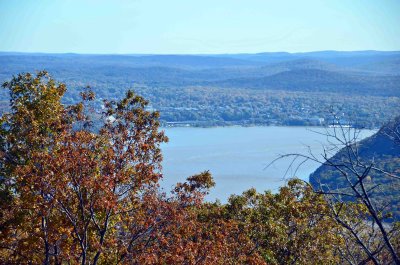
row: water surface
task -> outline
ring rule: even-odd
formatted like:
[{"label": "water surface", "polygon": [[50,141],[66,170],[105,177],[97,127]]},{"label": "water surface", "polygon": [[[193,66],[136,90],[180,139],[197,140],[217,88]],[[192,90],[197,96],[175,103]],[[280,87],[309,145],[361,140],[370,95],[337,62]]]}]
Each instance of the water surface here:
[{"label": "water surface", "polygon": [[[275,192],[291,177],[296,176],[302,179],[308,180],[308,176],[318,167],[318,163],[309,161],[305,163],[296,171],[297,166],[300,160],[291,167],[291,159],[280,160],[267,168],[268,164],[280,155],[291,153],[300,153],[307,154],[310,149],[317,156],[321,154],[323,150],[322,146],[327,144],[326,137],[315,132],[325,133],[326,128],[284,127],[268,126],[270,127],[225,127],[205,128],[181,127],[164,129],[170,141],[162,147],[164,158],[163,166],[164,178],[161,184],[165,190],[170,190],[176,182],[182,182],[189,176],[207,170],[211,172],[217,185],[206,198],[210,200],[218,199],[225,203],[230,194],[239,194],[252,187],[256,188],[258,191],[271,190]],[[361,138],[371,135],[373,131],[362,131]]]}]

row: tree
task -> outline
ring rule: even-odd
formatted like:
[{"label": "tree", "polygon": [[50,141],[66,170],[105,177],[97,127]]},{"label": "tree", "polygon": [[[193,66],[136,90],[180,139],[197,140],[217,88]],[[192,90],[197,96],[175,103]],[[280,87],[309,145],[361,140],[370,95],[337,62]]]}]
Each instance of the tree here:
[{"label": "tree", "polygon": [[[339,144],[334,148],[341,148],[340,159],[332,158],[326,152],[323,156],[325,166],[331,167],[338,172],[346,185],[338,189],[333,188],[320,182],[317,192],[324,195],[331,206],[332,214],[335,219],[350,235],[365,255],[361,256],[361,262],[370,262],[377,264],[387,263],[392,262],[396,264],[400,264],[400,260],[399,256],[400,246],[394,243],[400,232],[397,224],[386,222],[390,219],[391,215],[387,209],[388,204],[384,203],[376,198],[376,192],[382,189],[383,182],[387,182],[391,186],[396,187],[400,178],[395,172],[386,171],[383,167],[377,166],[373,158],[370,161],[360,158],[360,146],[357,140],[358,131],[340,126],[338,129],[334,128],[333,133],[327,135]],[[350,207],[346,205],[348,201],[357,202],[358,207]],[[387,137],[390,139],[393,146],[397,145],[395,135],[393,138]],[[352,257],[351,252],[346,255]],[[356,259],[352,262],[360,262]],[[372,182],[372,178],[377,179]],[[382,191],[384,196],[385,190]]]},{"label": "tree", "polygon": [[276,194],[270,192],[258,193],[253,189],[247,191],[240,195],[231,196],[226,207],[227,215],[241,224],[242,229],[246,231],[256,247],[258,252],[268,264],[336,264],[339,260],[337,253],[343,242],[337,232],[339,227],[329,215],[329,209],[328,205],[322,196],[313,192],[312,187],[297,179],[293,179]]},{"label": "tree", "polygon": [[[253,243],[234,220],[225,220],[223,208],[216,204],[203,203],[203,198],[214,184],[209,172],[205,172],[188,178],[186,183],[178,183],[174,189],[172,198],[159,194],[157,198],[155,193],[147,194],[148,198],[145,202],[151,202],[151,206],[147,203],[142,205],[146,218],[130,216],[127,219],[129,227],[125,242],[130,242],[124,247],[129,250],[123,258],[137,264],[266,264],[257,252]],[[140,239],[138,235],[146,235]]]},{"label": "tree", "polygon": [[41,72],[35,77],[29,74],[19,75],[3,85],[10,90],[11,102],[11,113],[3,116],[1,126],[1,165],[2,193],[1,240],[2,253],[9,263],[13,262],[52,263],[59,264],[67,259],[84,264],[96,264],[100,260],[110,262],[116,258],[115,240],[120,222],[120,215],[130,207],[135,208],[134,204],[149,189],[153,189],[161,175],[159,171],[162,157],[159,144],[168,140],[163,133],[158,131],[158,113],[145,111],[147,101],[130,91],[120,102],[105,101],[106,110],[102,116],[103,124],[98,134],[91,130],[92,118],[86,113],[85,104],[94,99],[94,94],[90,92],[81,94],[83,101],[75,106],[65,107],[59,102],[65,91],[65,85],[56,83],[46,72]]},{"label": "tree", "polygon": [[[345,248],[340,249],[340,255],[344,262],[351,264],[364,264],[368,263],[379,264],[400,264],[399,254],[400,250],[399,240],[400,234],[398,216],[393,216],[389,208],[393,202],[385,200],[391,197],[387,194],[390,189],[397,195],[400,181],[398,162],[398,130],[399,119],[386,125],[373,137],[362,143],[358,142],[359,130],[342,126],[339,119],[335,116],[337,126],[326,130],[325,136],[330,144],[325,147],[320,157],[311,153],[307,155],[296,153],[283,155],[277,159],[293,157],[292,164],[300,158],[300,165],[306,161],[311,160],[320,163],[330,177],[328,178],[318,170],[319,177],[314,173],[311,177],[311,183],[317,194],[323,195],[330,209],[330,215],[342,228],[339,232],[345,243]],[[383,158],[376,157],[377,150],[385,147],[394,155],[383,157],[384,161],[377,162]],[[398,198],[394,198],[394,204],[398,202]],[[393,160],[394,167],[389,166]],[[367,145],[373,143],[373,148]]]},{"label": "tree", "polygon": [[[31,163],[36,153],[51,149],[54,144],[54,136],[70,124],[70,120],[64,119],[66,111],[61,104],[60,100],[66,89],[63,84],[56,84],[45,72],[41,72],[35,77],[29,74],[18,75],[2,86],[10,90],[10,97],[11,113],[2,116],[0,130],[0,155],[1,161],[0,166],[1,196],[1,247],[13,254],[18,247],[24,253],[23,249],[36,248],[35,242],[31,242],[23,231],[18,228],[21,223],[29,224],[31,212],[21,204],[21,196],[23,192],[20,185],[25,185],[25,180],[17,174],[18,169]],[[27,238],[25,243],[16,239]],[[25,227],[30,228],[36,232],[36,226]],[[42,190],[38,190],[39,195]],[[45,218],[41,222],[45,223]]]}]

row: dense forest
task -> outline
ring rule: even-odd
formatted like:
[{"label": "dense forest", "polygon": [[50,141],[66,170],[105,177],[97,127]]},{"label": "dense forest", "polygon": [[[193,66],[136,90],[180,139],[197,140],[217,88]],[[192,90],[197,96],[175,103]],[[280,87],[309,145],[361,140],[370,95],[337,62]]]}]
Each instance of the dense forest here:
[{"label": "dense forest", "polygon": [[[88,84],[97,95],[93,106],[100,111],[103,106],[102,99],[120,100],[129,88],[150,101],[149,109],[160,110],[160,122],[166,126],[188,125],[197,126],[230,125],[289,125],[293,126],[306,125],[326,125],[331,123],[331,109],[342,112],[342,122],[358,127],[378,128],[400,111],[399,76],[400,52],[384,52],[367,51],[361,52],[266,53],[252,54],[206,55],[103,55],[0,53],[0,81],[7,81],[13,74],[21,72],[32,72],[44,69],[50,70],[55,77],[68,85],[69,89],[63,98],[63,103],[74,104],[80,101],[80,93]],[[1,108],[7,108],[8,94],[3,90],[0,94]]]},{"label": "dense forest", "polygon": [[[338,193],[331,190],[315,191],[311,185],[298,179],[291,180],[275,194],[265,191],[248,190],[241,195],[232,195],[226,204],[204,201],[204,197],[214,185],[211,173],[206,171],[190,177],[183,183],[177,183],[171,192],[160,191],[158,182],[162,177],[160,144],[169,141],[160,128],[160,113],[149,110],[149,101],[129,90],[118,99],[102,100],[102,111],[96,109],[96,94],[88,88],[80,94],[81,99],[73,104],[63,104],[63,97],[68,93],[67,86],[54,80],[45,71],[35,74],[19,74],[3,84],[10,103],[0,121],[0,263],[5,264],[400,264],[400,225],[388,215],[381,212],[364,188],[372,166],[368,165],[355,172],[349,179],[356,181],[351,186],[356,200],[335,200]],[[385,172],[387,177],[399,178],[398,171]],[[345,138],[344,147],[354,147]],[[395,137],[390,145],[399,145]],[[93,127],[95,118],[99,126]]]}]

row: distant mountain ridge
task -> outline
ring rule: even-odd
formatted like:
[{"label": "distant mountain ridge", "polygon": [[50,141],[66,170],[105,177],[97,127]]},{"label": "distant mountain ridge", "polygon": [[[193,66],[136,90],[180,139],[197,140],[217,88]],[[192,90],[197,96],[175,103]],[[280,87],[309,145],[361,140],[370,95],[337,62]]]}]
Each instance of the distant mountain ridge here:
[{"label": "distant mountain ridge", "polygon": [[158,55],[150,54],[87,54],[65,53],[30,53],[8,52],[0,52],[0,56],[30,56],[38,58],[40,57],[67,58],[71,59],[82,58],[86,61],[95,60],[99,62],[106,61],[129,61],[134,64],[142,66],[147,66],[155,64],[172,66],[173,65],[180,65],[181,67],[194,66],[197,68],[206,67],[213,67],[251,65],[269,64],[306,59],[324,62],[337,65],[343,67],[354,67],[370,63],[376,63],[395,58],[400,60],[400,51],[348,51],[344,52],[340,51],[320,51],[316,52],[291,53],[283,52],[272,52],[249,54],[214,54],[196,55],[162,54]]},{"label": "distant mountain ridge", "polygon": [[[101,98],[120,98],[129,87],[151,100],[155,108],[162,111],[162,117],[167,122],[204,121],[208,124],[246,125],[257,124],[302,125],[318,125],[326,116],[326,111],[333,105],[341,107],[358,126],[378,126],[400,110],[400,51],[389,52],[373,51],[341,52],[335,51],[323,51],[319,52],[299,53],[219,54],[200,55],[108,54],[59,54],[0,52],[0,83],[9,80],[13,75],[23,72],[34,72],[45,69],[56,79],[65,83],[69,88],[64,101],[67,105],[79,101],[79,92],[89,84],[98,96],[98,106],[101,106]],[[7,108],[7,93],[0,89],[0,112]]]},{"label": "distant mountain ridge", "polygon": [[298,69],[283,71],[273,75],[264,77],[231,79],[218,82],[214,85],[229,87],[244,87],[260,89],[277,89],[295,91],[324,92],[329,92],[351,94],[362,94],[386,96],[400,96],[400,91],[399,87],[400,81],[400,76],[387,76],[383,78],[380,76],[365,76],[351,75],[341,72],[328,71],[310,68],[312,69]]},{"label": "distant mountain ridge", "polygon": [[[283,89],[301,91],[322,91],[368,93],[375,95],[399,96],[400,52],[380,52],[376,51],[342,52],[325,51],[327,52],[293,53],[271,53],[249,54],[215,55],[104,55],[58,54],[0,53],[0,81],[4,81],[13,74],[20,72],[32,72],[38,70],[45,69],[55,74],[58,79],[77,79],[83,76],[83,80],[92,78],[96,79],[106,76],[129,76],[132,81],[145,84],[174,85],[207,85],[249,88]],[[379,86],[385,87],[385,91],[379,91]]]}]

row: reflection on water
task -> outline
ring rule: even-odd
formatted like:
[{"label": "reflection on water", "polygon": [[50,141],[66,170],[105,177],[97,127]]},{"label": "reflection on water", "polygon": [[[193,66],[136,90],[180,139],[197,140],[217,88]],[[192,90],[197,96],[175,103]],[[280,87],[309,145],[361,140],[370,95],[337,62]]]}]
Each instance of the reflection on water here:
[{"label": "reflection on water", "polygon": [[[326,137],[315,132],[325,132],[325,128],[287,127],[227,127],[205,128],[165,128],[166,133],[170,140],[168,144],[162,146],[164,158],[163,166],[164,178],[160,186],[169,191],[175,183],[184,181],[186,177],[209,169],[216,183],[216,187],[211,192],[207,199],[212,200],[219,198],[223,203],[232,194],[238,194],[254,186],[258,191],[270,190],[275,191],[285,183],[285,178],[294,176],[298,163],[290,167],[291,159],[279,160],[271,166],[266,168],[269,163],[282,154],[293,153],[308,153],[308,147],[316,155],[322,154],[322,145],[327,144]],[[307,161],[297,171],[295,176],[307,180],[309,175],[318,167],[318,163]],[[364,130],[360,138],[370,136],[374,131]]]}]

